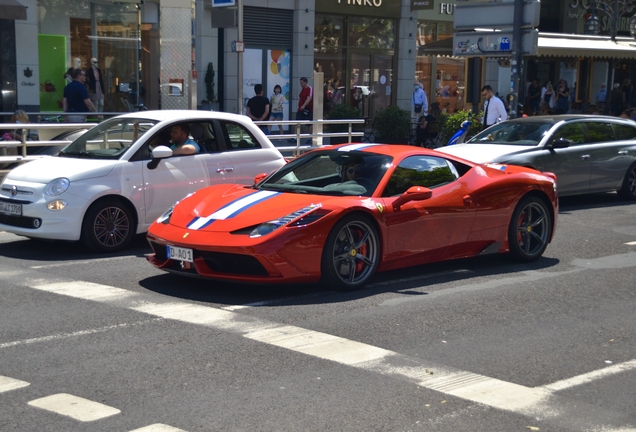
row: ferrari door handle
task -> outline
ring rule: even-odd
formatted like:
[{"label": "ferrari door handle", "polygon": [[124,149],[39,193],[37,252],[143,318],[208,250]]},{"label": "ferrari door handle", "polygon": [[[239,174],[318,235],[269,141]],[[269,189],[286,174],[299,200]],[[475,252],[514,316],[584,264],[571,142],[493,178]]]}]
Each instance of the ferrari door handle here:
[{"label": "ferrari door handle", "polygon": [[626,150],[622,150],[617,152],[619,153],[617,154],[622,155],[627,155],[629,152]]},{"label": "ferrari door handle", "polygon": [[466,207],[473,208],[475,207],[475,204],[471,196],[469,195],[467,195],[463,197],[463,200]]},{"label": "ferrari door handle", "polygon": [[582,160],[586,160],[590,158],[590,155],[588,154],[583,154],[585,155],[581,155],[580,158]]},{"label": "ferrari door handle", "polygon": [[230,167],[226,168],[220,168],[215,171],[218,173],[233,172],[234,168]]}]

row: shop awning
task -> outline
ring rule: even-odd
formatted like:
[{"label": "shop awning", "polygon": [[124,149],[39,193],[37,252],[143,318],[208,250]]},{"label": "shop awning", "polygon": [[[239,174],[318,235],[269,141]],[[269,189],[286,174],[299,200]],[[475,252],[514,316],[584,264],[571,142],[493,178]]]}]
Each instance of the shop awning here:
[{"label": "shop awning", "polygon": [[27,7],[23,5],[16,0],[0,0],[0,17],[4,19],[15,20],[27,20]]},{"label": "shop awning", "polygon": [[453,37],[426,44],[418,47],[418,55],[431,56],[452,56]]},{"label": "shop awning", "polygon": [[613,58],[617,59],[626,58],[632,58],[636,59],[636,39],[620,38],[615,42],[606,37],[584,36],[540,33],[538,41],[538,56],[569,57],[606,58]]},{"label": "shop awning", "polygon": [[[628,58],[632,58],[636,59],[636,39],[624,38],[617,38],[617,42],[613,42],[607,37],[570,35],[548,33],[539,33],[538,44],[538,52],[537,56],[554,57],[576,57],[599,58],[613,58],[617,59]],[[441,56],[452,56],[452,50],[453,38],[449,38],[418,47],[418,55]]]}]

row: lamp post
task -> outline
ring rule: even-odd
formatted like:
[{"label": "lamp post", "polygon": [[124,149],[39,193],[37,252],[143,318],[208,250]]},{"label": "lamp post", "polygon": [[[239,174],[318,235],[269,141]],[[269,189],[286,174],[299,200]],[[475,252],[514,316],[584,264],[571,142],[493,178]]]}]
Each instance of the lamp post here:
[{"label": "lamp post", "polygon": [[[601,28],[599,19],[596,15],[597,10],[603,11],[610,18],[610,34],[611,40],[615,42],[618,24],[618,20],[623,16],[632,13],[636,8],[636,3],[632,0],[615,0],[610,3],[606,0],[594,0],[586,8],[591,11],[591,15],[587,20],[584,26],[584,30],[586,34],[595,35],[599,33]],[[632,36],[636,37],[636,14],[630,19],[629,29]]]}]

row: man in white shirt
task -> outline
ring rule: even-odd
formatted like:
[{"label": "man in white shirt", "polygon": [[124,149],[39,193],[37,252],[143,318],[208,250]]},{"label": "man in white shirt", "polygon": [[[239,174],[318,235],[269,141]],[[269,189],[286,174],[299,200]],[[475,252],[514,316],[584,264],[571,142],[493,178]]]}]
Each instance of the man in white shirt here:
[{"label": "man in white shirt", "polygon": [[508,115],[502,100],[495,96],[493,91],[490,85],[485,85],[480,92],[485,101],[484,106],[484,116],[483,121],[484,129],[495,124],[507,119]]}]

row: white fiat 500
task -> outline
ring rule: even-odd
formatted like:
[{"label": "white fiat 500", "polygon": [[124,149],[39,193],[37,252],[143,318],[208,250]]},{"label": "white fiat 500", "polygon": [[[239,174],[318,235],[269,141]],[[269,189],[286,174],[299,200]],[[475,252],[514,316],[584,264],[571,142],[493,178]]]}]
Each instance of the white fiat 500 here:
[{"label": "white fiat 500", "polygon": [[[257,126],[246,116],[217,112],[195,111],[147,111],[126,114],[104,121],[75,140],[55,156],[43,158],[20,166],[9,172],[0,188],[0,230],[34,238],[81,241],[91,250],[105,252],[115,251],[124,248],[136,233],[146,232],[151,223],[179,200],[200,188],[219,183],[237,183],[252,184],[256,174],[272,172],[286,163],[284,158]],[[183,125],[200,149],[196,154],[180,156],[173,155],[170,130],[177,125]]]}]

